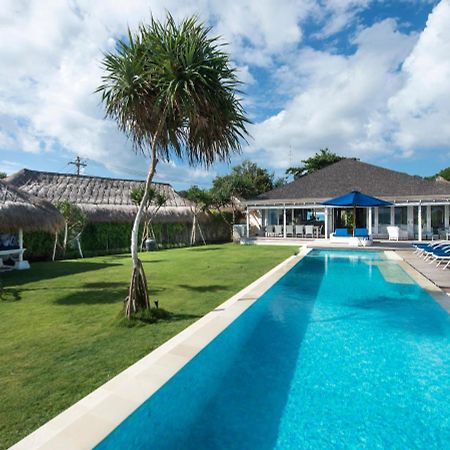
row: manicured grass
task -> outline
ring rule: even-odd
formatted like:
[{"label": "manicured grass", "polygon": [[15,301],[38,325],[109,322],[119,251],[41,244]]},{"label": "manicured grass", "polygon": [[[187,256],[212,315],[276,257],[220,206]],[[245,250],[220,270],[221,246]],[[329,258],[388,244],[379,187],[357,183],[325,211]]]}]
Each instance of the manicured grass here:
[{"label": "manicured grass", "polygon": [[0,448],[6,448],[38,427],[152,350],[295,252],[293,247],[227,245],[220,245],[159,251],[142,255],[153,298],[159,300],[160,308],[170,312],[170,317],[151,323],[139,322],[130,327],[121,314],[122,302],[126,295],[130,272],[130,263],[128,254],[57,262],[34,263],[29,271],[4,273],[0,275],[4,287],[0,304]]}]

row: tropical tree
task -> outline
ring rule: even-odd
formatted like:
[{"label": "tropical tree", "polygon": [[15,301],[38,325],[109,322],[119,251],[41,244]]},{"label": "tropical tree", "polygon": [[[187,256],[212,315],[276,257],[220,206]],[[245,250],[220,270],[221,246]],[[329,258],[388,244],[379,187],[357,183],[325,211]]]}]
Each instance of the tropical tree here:
[{"label": "tropical tree", "polygon": [[290,167],[285,171],[286,175],[291,175],[295,180],[301,177],[312,173],[346,158],[335,153],[330,151],[327,147],[324,149],[320,149],[316,154],[309,158],[302,160],[303,166]]},{"label": "tropical tree", "polygon": [[185,193],[185,198],[191,201],[191,210],[193,214],[193,222],[190,241],[191,245],[195,244],[197,240],[197,228],[204,245],[206,243],[198,218],[201,212],[205,212],[209,211],[212,203],[212,199],[209,190],[203,189],[195,185],[189,188]]},{"label": "tropical tree", "polygon": [[186,160],[190,165],[201,164],[207,167],[217,160],[229,160],[231,154],[240,150],[241,140],[245,139],[247,119],[238,96],[239,82],[229,57],[216,37],[210,37],[211,29],[192,16],[177,24],[169,13],[165,21],[160,22],[152,18],[148,25],[141,24],[135,34],[129,30],[127,39],[119,41],[114,52],[108,53],[104,56],[102,84],[96,91],[101,93],[107,117],[115,120],[119,128],[132,140],[135,151],[150,155],[150,163],[143,196],[132,228],[131,249],[133,269],[129,292],[125,305],[125,310],[128,317],[140,309],[149,309],[149,304],[146,280],[142,264],[138,256],[138,233],[147,200],[148,190],[159,161],[169,161],[175,157]]},{"label": "tropical tree", "polygon": [[0,172],[0,179],[5,179],[7,176],[8,175],[4,172]]},{"label": "tropical tree", "polygon": [[[83,258],[80,239],[82,233],[87,223],[87,217],[85,214],[77,205],[67,201],[56,203],[57,210],[58,209],[64,217],[65,221],[63,240],[61,248],[63,256],[65,256],[68,244],[72,242],[76,244],[81,258]],[[57,232],[55,235],[55,239],[52,259],[54,260],[56,256],[56,250],[59,243],[59,236]]]}]

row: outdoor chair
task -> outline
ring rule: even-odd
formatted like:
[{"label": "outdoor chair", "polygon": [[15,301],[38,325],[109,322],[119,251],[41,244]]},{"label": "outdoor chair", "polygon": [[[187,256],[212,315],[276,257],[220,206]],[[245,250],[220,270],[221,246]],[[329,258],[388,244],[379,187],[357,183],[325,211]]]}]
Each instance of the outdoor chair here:
[{"label": "outdoor chair", "polygon": [[390,242],[392,240],[393,240],[397,241],[408,238],[408,234],[407,231],[401,229],[397,226],[388,226],[387,229]]},{"label": "outdoor chair", "polygon": [[293,237],[294,235],[294,226],[292,225],[286,225],[286,236],[288,236]]},{"label": "outdoor chair", "polygon": [[[450,261],[450,244],[446,243],[448,244],[443,244],[434,248],[428,258],[430,264],[434,262],[438,261],[437,267],[438,266],[439,266],[441,262]],[[448,265],[448,264],[443,268],[445,269]]]},{"label": "outdoor chair", "polygon": [[280,237],[284,236],[283,235],[283,227],[280,225],[275,225],[274,228],[274,232],[275,236]]},{"label": "outdoor chair", "polygon": [[306,225],[305,228],[305,237],[308,237],[310,235],[313,239],[314,235],[314,226],[312,225]]},{"label": "outdoor chair", "polygon": [[347,228],[336,228],[334,233],[332,234],[336,237],[350,237],[351,235],[349,233]]},{"label": "outdoor chair", "polygon": [[299,236],[303,237],[305,232],[304,227],[303,225],[296,225],[295,228],[295,233],[296,237],[300,237]]},{"label": "outdoor chair", "polygon": [[270,225],[266,227],[266,237],[273,237],[275,234],[274,230],[274,226],[272,225]]},{"label": "outdoor chair", "polygon": [[448,246],[450,244],[447,242],[439,241],[428,245],[427,247],[423,248],[422,252],[420,256],[424,256],[424,260],[426,261],[432,259],[434,254],[439,251]]},{"label": "outdoor chair", "polygon": [[354,236],[357,237],[364,238],[368,238],[370,237],[368,232],[367,228],[355,228],[354,232]]}]

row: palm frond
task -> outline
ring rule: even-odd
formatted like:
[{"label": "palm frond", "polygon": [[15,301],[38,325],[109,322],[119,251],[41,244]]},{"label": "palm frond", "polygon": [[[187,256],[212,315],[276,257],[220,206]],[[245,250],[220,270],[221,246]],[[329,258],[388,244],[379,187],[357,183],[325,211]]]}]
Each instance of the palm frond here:
[{"label": "palm frond", "polygon": [[186,159],[191,164],[211,165],[215,160],[227,160],[233,152],[239,152],[248,135],[246,128],[248,121],[239,98],[241,84],[230,62],[229,55],[222,50],[223,46],[217,37],[210,37],[211,28],[198,21],[197,17],[189,17],[177,24],[170,13],[163,23],[151,18],[149,25],[140,25],[135,35],[128,29],[128,39],[118,42],[117,51],[104,55],[102,83],[96,91],[101,93],[107,117],[114,119],[120,128],[132,141],[136,150],[146,152],[156,138],[157,158],[167,161],[175,157]]}]

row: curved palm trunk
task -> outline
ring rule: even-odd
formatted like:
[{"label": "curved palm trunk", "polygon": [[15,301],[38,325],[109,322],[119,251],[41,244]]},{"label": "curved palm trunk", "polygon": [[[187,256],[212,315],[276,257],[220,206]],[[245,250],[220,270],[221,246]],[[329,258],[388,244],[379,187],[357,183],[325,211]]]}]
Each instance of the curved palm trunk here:
[{"label": "curved palm trunk", "polygon": [[148,199],[149,194],[148,190],[156,170],[156,166],[158,161],[156,157],[156,135],[152,143],[151,156],[151,165],[146,180],[143,197],[141,200],[133,225],[131,237],[131,253],[133,268],[129,290],[129,294],[125,300],[125,312],[128,318],[137,311],[150,308],[150,304],[148,294],[147,282],[142,263],[138,256],[138,239],[139,229]]}]

